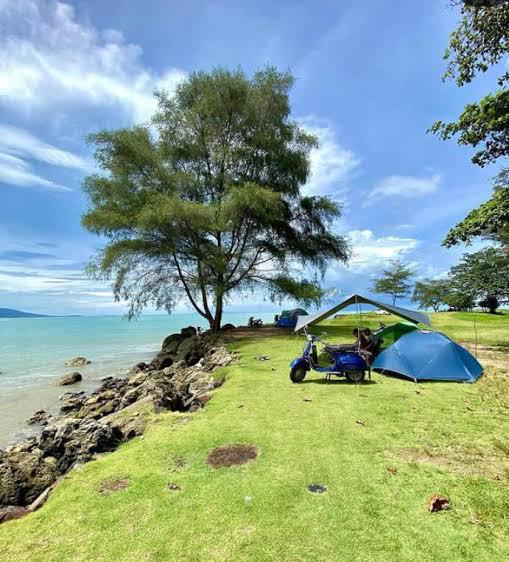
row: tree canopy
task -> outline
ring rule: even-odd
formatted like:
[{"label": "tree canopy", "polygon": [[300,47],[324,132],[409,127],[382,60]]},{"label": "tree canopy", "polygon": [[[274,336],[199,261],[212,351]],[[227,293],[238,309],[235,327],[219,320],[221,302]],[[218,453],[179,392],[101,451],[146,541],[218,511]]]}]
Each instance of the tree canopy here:
[{"label": "tree canopy", "polygon": [[[461,21],[451,35],[449,45],[444,56],[448,64],[443,79],[453,79],[460,86],[470,83],[478,73],[484,73],[493,66],[505,60],[509,51],[509,0],[496,3],[486,3],[481,6],[470,3],[463,3],[461,10]],[[468,104],[456,122],[448,123],[437,121],[430,130],[445,139],[457,136],[459,144],[474,146],[477,150],[472,159],[474,163],[483,166],[494,162],[499,158],[509,156],[509,92],[506,87],[509,82],[509,72],[502,66],[502,73],[498,79],[499,90],[489,94],[479,102]]]},{"label": "tree canopy", "polygon": [[[509,255],[499,248],[489,247],[480,251],[468,254],[464,254],[459,263],[451,268],[450,273],[451,284],[454,290],[463,295],[469,295],[486,303],[496,303],[495,310],[499,301],[506,301],[509,297]],[[493,308],[488,305],[479,303],[494,312]]]},{"label": "tree canopy", "polygon": [[[459,87],[471,82],[479,73],[484,73],[503,62],[509,53],[509,0],[465,0],[452,2],[461,5],[461,18],[457,28],[453,31],[444,57],[448,63],[443,79],[454,79]],[[509,91],[507,87],[509,76],[506,65],[500,65],[502,72],[498,78],[498,90],[488,94],[480,102],[468,104],[456,122],[446,123],[438,120],[430,130],[446,140],[456,136],[459,144],[472,146],[477,150],[472,159],[475,164],[484,166],[509,157]],[[487,236],[506,246],[509,240],[509,221],[508,170],[503,168],[495,179],[495,191],[491,199],[472,212],[449,232],[443,243],[446,246],[470,242],[475,236]]]},{"label": "tree canopy", "polygon": [[426,280],[416,282],[414,288],[412,299],[413,302],[417,302],[422,308],[432,308],[435,312],[439,311],[442,305],[447,304],[450,288],[449,283],[447,279],[424,279]]},{"label": "tree canopy", "polygon": [[381,294],[389,294],[392,298],[392,304],[395,305],[397,299],[406,296],[410,293],[411,286],[410,279],[414,274],[411,268],[410,268],[398,260],[391,260],[389,267],[383,270],[381,276],[373,281],[371,289],[373,292]]},{"label": "tree canopy", "polygon": [[466,218],[453,228],[449,232],[444,240],[443,244],[448,247],[461,243],[471,244],[473,238],[481,236],[489,238],[497,242],[506,247],[509,247],[509,169],[504,169],[495,179],[494,194],[489,200],[469,213]]},{"label": "tree canopy", "polygon": [[243,72],[219,68],[208,73],[196,72],[178,86],[174,95],[157,91],[158,110],[151,124],[94,134],[89,139],[95,150],[96,163],[105,173],[88,176],[83,185],[91,206],[81,220],[88,230],[108,240],[90,269],[95,275],[112,279],[115,298],[129,301],[129,316],[136,315],[148,304],[170,311],[184,298],[208,322],[213,331],[220,329],[224,304],[232,295],[257,290],[265,291],[272,299],[291,298],[306,303],[319,302],[324,294],[317,281],[332,261],[347,261],[349,253],[347,242],[331,230],[332,221],[341,214],[341,205],[325,197],[303,195],[300,191],[310,175],[310,152],[318,140],[292,121],[288,94],[294,82],[291,75],[269,67],[248,78]]}]

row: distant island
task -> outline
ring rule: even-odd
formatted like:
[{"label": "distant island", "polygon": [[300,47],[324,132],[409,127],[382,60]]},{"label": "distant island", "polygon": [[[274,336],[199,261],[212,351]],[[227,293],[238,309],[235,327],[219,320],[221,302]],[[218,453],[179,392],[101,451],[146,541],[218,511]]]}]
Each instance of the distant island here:
[{"label": "distant island", "polygon": [[31,313],[14,309],[6,308],[0,308],[0,318],[16,318],[39,317],[47,317],[48,315],[39,314],[35,313]]}]

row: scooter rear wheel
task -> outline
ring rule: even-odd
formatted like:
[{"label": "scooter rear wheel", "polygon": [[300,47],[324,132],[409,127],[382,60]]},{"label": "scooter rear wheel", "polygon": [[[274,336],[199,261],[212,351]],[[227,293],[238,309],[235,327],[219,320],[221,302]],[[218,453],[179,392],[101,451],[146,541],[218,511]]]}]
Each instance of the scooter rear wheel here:
[{"label": "scooter rear wheel", "polygon": [[363,381],[365,377],[365,372],[361,370],[353,370],[351,371],[347,371],[346,374],[346,378],[351,382],[355,383],[359,383]]},{"label": "scooter rear wheel", "polygon": [[299,383],[303,381],[307,373],[307,371],[302,365],[298,365],[294,367],[293,367],[290,372],[290,378],[293,383]]}]

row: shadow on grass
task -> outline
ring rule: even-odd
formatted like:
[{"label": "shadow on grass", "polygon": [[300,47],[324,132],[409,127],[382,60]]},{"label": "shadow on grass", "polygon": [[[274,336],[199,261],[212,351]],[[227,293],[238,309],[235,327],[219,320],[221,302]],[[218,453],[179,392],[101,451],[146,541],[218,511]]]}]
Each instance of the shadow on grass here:
[{"label": "shadow on grass", "polygon": [[352,382],[346,379],[342,378],[337,378],[328,380],[324,378],[314,379],[305,380],[298,384],[314,384],[337,385],[362,386],[374,385],[379,384],[375,381],[371,380],[365,380],[360,383]]},{"label": "shadow on grass", "polygon": [[420,379],[416,380],[404,375],[395,372],[387,371],[382,372],[373,371],[378,374],[378,375],[393,379],[395,379],[410,383],[417,385],[430,385],[440,383],[468,384],[476,384],[469,381],[460,380],[434,379]]}]

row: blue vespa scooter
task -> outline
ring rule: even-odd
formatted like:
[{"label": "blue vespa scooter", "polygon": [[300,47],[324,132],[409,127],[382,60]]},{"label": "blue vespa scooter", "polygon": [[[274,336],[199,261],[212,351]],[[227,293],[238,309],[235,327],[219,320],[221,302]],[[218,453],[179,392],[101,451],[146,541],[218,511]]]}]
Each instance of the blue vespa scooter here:
[{"label": "blue vespa scooter", "polygon": [[[326,374],[326,379],[330,380],[332,376],[346,377],[350,382],[359,383],[363,381],[367,373],[370,373],[370,369],[364,358],[358,351],[355,345],[332,345],[323,340],[318,336],[307,334],[306,336],[307,342],[301,357],[294,359],[290,364],[290,378],[293,383],[299,383],[303,381],[308,371],[312,370]],[[324,353],[330,357],[330,364],[323,367],[319,366],[317,348],[315,343],[320,342],[324,347]],[[324,332],[321,336],[328,335]]]}]

